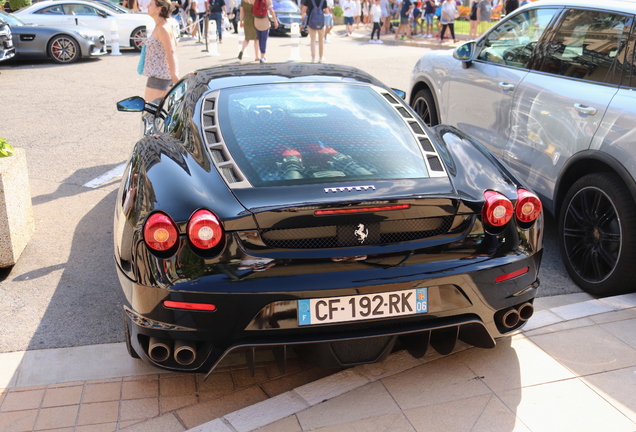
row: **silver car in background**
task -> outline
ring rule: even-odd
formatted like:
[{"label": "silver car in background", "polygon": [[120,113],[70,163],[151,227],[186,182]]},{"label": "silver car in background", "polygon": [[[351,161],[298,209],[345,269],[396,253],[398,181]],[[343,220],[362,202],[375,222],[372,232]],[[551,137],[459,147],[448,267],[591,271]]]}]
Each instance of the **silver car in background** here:
[{"label": "silver car in background", "polygon": [[571,277],[581,288],[595,295],[613,295],[636,290],[636,3],[632,1],[544,0],[520,8],[497,24],[478,40],[465,43],[454,51],[434,52],[424,55],[413,68],[409,102],[428,125],[443,123],[454,125],[476,138],[534,190],[558,222],[559,243],[564,263]]},{"label": "silver car in background", "polygon": [[71,63],[81,58],[87,58],[107,54],[104,33],[100,31],[80,26],[62,26],[27,25],[14,15],[0,11],[0,61],[2,57],[2,28],[5,24],[12,42],[12,48],[17,58],[49,58],[57,63]]}]

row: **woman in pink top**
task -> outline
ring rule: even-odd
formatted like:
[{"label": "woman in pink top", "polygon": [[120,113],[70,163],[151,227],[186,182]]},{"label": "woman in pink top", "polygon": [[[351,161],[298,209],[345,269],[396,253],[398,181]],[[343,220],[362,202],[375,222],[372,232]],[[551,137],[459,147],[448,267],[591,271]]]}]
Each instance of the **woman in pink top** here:
[{"label": "woman in pink top", "polygon": [[148,8],[148,15],[154,19],[155,23],[155,27],[152,33],[146,40],[146,52],[143,75],[148,77],[145,93],[145,100],[148,101],[163,97],[167,92],[168,88],[179,80],[177,59],[176,52],[176,41],[172,30],[172,26],[167,21],[173,6],[171,4],[169,0],[152,0]]}]

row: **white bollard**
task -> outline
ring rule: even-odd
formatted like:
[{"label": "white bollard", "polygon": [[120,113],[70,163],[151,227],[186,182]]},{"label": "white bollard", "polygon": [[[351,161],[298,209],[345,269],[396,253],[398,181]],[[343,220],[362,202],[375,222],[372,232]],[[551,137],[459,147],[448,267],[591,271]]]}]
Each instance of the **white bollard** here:
[{"label": "white bollard", "polygon": [[289,61],[301,61],[300,50],[300,27],[298,23],[292,23],[291,32],[291,52],[290,56]]},{"label": "white bollard", "polygon": [[210,43],[208,55],[211,56],[219,56],[220,54],[218,51],[218,43],[217,39],[218,37],[216,20],[209,20],[209,39]]},{"label": "white bollard", "polygon": [[115,19],[112,19],[111,24],[111,55],[121,55],[119,42],[118,27],[117,23]]}]

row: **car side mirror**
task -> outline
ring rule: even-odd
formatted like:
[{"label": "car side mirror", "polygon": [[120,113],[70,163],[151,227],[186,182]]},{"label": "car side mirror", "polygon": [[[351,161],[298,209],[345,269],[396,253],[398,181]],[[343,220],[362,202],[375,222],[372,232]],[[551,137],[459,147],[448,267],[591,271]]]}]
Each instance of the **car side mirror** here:
[{"label": "car side mirror", "polygon": [[108,14],[100,10],[96,10],[97,14],[103,18],[107,18],[108,16]]},{"label": "car side mirror", "polygon": [[121,101],[117,102],[117,107],[118,111],[129,112],[141,112],[145,111],[153,115],[157,114],[159,98],[152,102],[146,102],[142,97],[138,96],[134,96]]},{"label": "car side mirror", "polygon": [[392,89],[402,100],[406,100],[406,92],[401,90],[396,89]]},{"label": "car side mirror", "polygon": [[454,58],[460,61],[469,63],[473,61],[475,56],[476,48],[476,41],[470,41],[461,45],[454,50],[453,55]]}]

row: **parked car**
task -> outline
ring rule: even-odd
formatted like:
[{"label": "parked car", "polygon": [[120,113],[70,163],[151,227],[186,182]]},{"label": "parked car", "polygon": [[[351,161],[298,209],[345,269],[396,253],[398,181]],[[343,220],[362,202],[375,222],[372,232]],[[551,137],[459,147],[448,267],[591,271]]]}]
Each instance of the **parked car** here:
[{"label": "parked car", "polygon": [[295,1],[289,0],[273,0],[273,6],[278,22],[278,28],[274,28],[273,23],[274,18],[270,14],[269,18],[272,24],[270,28],[270,35],[274,35],[287,34],[291,32],[292,24],[296,23],[299,25],[301,36],[305,38],[308,34],[307,29],[302,24],[302,16],[300,8]]},{"label": "parked car", "polygon": [[[138,14],[143,14],[143,12],[135,12],[117,3],[114,3],[109,0],[89,0],[105,7],[112,10],[117,13]],[[168,18],[168,21],[171,25],[175,36],[178,41],[181,36],[182,31],[178,21],[172,16]]]},{"label": "parked car", "polygon": [[182,371],[210,371],[230,352],[243,349],[251,360],[256,349],[272,349],[282,367],[287,346],[324,366],[365,364],[386,358],[398,339],[415,356],[423,356],[429,344],[443,355],[452,351],[457,339],[479,347],[493,347],[496,339],[510,334],[532,315],[542,248],[543,218],[540,201],[480,144],[450,125],[428,129],[398,94],[364,72],[347,66],[284,63],[264,66],[231,65],[199,70],[187,75],[156,105],[134,96],[117,104],[120,111],[144,112],[145,136],[135,144],[116,199],[114,222],[115,265],[126,299],[123,313],[129,352],[157,366]]},{"label": "parked car", "polygon": [[73,0],[52,0],[35,3],[14,13],[18,18],[27,23],[51,25],[80,25],[99,30],[104,33],[107,46],[112,45],[112,28],[116,24],[120,47],[125,48],[130,47],[140,51],[146,37],[146,31],[154,29],[154,20],[146,14],[128,13],[118,13],[111,9],[91,1]]},{"label": "parked car", "polygon": [[[0,15],[0,62],[14,57],[15,53],[15,48],[13,45],[11,28],[5,20],[4,22],[2,15]],[[5,13],[3,12],[0,11],[0,13]]]},{"label": "parked car", "polygon": [[427,124],[447,123],[456,126],[482,143],[540,196],[546,207],[557,219],[560,246],[565,266],[573,280],[584,290],[597,295],[613,295],[633,291],[636,286],[636,242],[631,241],[636,233],[636,140],[632,132],[636,129],[636,82],[634,53],[636,49],[635,27],[636,4],[628,1],[543,0],[519,9],[501,21],[478,40],[465,43],[452,52],[433,52],[422,56],[413,69],[409,102]]},{"label": "parked car", "polygon": [[[92,57],[106,54],[105,36],[103,32],[80,26],[53,26],[27,25],[14,15],[0,11],[0,28],[3,23],[10,27],[15,52],[19,58],[28,57],[39,58],[49,58],[58,63],[71,63],[82,57]],[[0,39],[2,33],[0,29]]]}]

